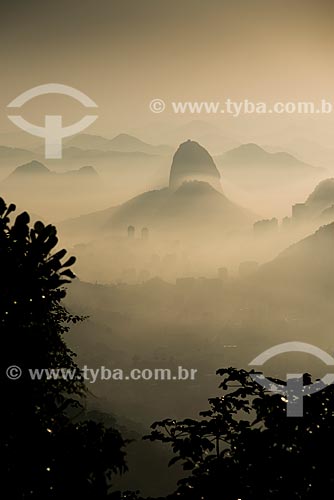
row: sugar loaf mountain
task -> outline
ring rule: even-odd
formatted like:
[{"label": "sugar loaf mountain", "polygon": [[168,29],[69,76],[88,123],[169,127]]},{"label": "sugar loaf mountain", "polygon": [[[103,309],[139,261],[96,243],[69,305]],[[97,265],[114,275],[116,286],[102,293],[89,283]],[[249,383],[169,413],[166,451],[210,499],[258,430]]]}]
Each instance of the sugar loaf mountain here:
[{"label": "sugar loaf mountain", "polygon": [[234,203],[225,196],[221,184],[221,177],[213,159],[205,148],[196,142],[189,140],[180,145],[173,158],[170,173],[169,186],[164,188],[145,192],[116,207],[68,221],[63,224],[62,230],[68,233],[82,228],[93,227],[95,231],[99,230],[107,232],[124,232],[129,225],[147,227],[156,232],[186,233],[188,229],[193,233],[197,231],[199,235],[213,230],[221,234],[244,228],[251,225],[256,218],[252,213]]}]

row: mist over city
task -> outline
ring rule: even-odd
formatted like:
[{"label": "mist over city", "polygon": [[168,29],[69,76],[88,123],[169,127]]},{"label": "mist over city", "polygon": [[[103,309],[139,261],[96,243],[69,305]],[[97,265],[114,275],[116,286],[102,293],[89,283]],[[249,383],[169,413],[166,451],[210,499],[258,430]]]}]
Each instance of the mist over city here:
[{"label": "mist over city", "polygon": [[4,463],[3,499],[59,499],[164,500],[252,500],[313,499],[333,493],[334,474],[325,460],[334,438],[334,401],[331,375],[334,351],[333,325],[334,319],[334,72],[332,63],[333,35],[333,4],[328,1],[280,1],[120,0],[40,2],[11,2],[2,5],[0,55],[3,66],[0,100],[0,325],[3,341],[1,372],[4,408],[1,423],[0,447]]}]

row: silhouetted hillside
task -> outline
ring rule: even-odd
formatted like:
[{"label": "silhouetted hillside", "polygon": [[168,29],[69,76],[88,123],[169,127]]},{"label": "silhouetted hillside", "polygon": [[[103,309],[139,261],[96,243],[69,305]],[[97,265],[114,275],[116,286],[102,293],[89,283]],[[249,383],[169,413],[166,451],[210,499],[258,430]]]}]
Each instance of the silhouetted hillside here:
[{"label": "silhouetted hillside", "polygon": [[131,224],[148,226],[157,230],[166,229],[171,230],[175,229],[187,231],[214,230],[222,232],[250,224],[253,219],[253,215],[236,205],[206,182],[194,181],[184,182],[175,192],[166,188],[161,190],[148,192],[138,196],[119,207],[112,216],[106,227],[113,229],[124,229]]},{"label": "silhouetted hillside", "polygon": [[329,224],[329,223],[334,221],[334,205],[331,205],[331,206],[322,211],[319,217],[320,222],[324,224]]},{"label": "silhouetted hillside", "polygon": [[34,160],[16,168],[7,178],[4,182],[9,183],[24,181],[24,182],[31,181],[48,181],[52,179],[52,181],[67,181],[72,177],[77,180],[82,179],[94,179],[99,177],[95,169],[91,166],[85,166],[75,170],[70,170],[63,173],[59,173],[53,172],[42,163],[38,161]]},{"label": "silhouetted hillside", "polygon": [[266,286],[272,286],[272,294],[278,288],[285,288],[287,296],[297,290],[299,294],[315,294],[321,290],[322,296],[332,295],[334,292],[334,223],[319,228],[314,234],[309,236],[285,250],[273,261],[262,266],[258,273],[257,278],[258,283],[262,283]]},{"label": "silhouetted hillside", "polygon": [[322,181],[318,184],[314,190],[309,196],[306,202],[306,204],[312,207],[317,210],[323,210],[333,205],[334,203],[334,178],[330,178]]},{"label": "silhouetted hillside", "polygon": [[51,174],[51,171],[44,165],[41,162],[34,160],[30,162],[25,164],[18,167],[9,175],[8,179],[17,179],[21,177],[27,178],[27,176],[38,176],[42,175],[42,176],[46,175]]}]

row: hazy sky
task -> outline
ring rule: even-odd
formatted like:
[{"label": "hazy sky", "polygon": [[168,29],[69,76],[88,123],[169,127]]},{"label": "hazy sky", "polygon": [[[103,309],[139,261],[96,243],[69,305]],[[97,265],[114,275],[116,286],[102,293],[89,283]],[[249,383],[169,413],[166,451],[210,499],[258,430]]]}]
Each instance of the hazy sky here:
[{"label": "hazy sky", "polygon": [[[332,26],[334,6],[331,0],[69,0],[58,0],[54,2],[34,0],[3,0],[1,4],[0,27],[0,54],[2,71],[0,109],[0,126],[2,131],[14,131],[15,127],[6,118],[6,104],[24,90],[43,83],[58,82],[74,86],[86,93],[99,104],[99,119],[91,130],[109,135],[115,132],[143,126],[152,123],[158,126],[165,122],[174,125],[194,117],[176,117],[169,113],[154,115],[148,111],[148,102],[157,96],[166,100],[222,100],[228,97],[233,99],[282,100],[308,100],[325,98],[334,101],[333,35]],[[81,106],[73,104],[70,99],[59,97],[52,104],[57,110],[60,105],[65,120],[73,121],[74,116],[81,117],[83,113]],[[314,128],[323,130],[325,143],[330,141],[329,125],[334,119],[322,118],[318,120],[296,121],[310,134]],[[42,99],[26,105],[25,117],[34,121],[42,121],[48,102]],[[230,127],[237,133],[239,125],[244,134],[248,127],[268,131],[269,118],[252,121],[234,120]],[[293,127],[294,118],[277,119],[271,117],[269,126],[279,129]],[[217,121],[220,117],[208,118]]]}]

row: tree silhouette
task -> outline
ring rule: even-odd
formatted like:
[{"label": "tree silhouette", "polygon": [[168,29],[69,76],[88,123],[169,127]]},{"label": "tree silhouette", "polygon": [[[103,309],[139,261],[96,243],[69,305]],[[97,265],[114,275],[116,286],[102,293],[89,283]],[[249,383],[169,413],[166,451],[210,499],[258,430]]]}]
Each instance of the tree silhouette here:
[{"label": "tree silhouette", "polygon": [[[176,493],[167,498],[174,499],[178,498],[193,500],[272,500],[319,499],[326,491],[326,498],[332,497],[334,492],[334,470],[330,459],[334,437],[334,388],[330,386],[318,393],[304,397],[304,417],[290,418],[286,417],[286,401],[282,395],[268,392],[255,382],[247,371],[231,368],[218,370],[223,379],[220,385],[224,395],[209,400],[210,408],[206,411],[200,413],[201,419],[197,420],[187,419],[179,422],[169,419],[153,424],[151,434],[145,438],[171,444],[175,456],[169,465],[181,460],[183,468],[189,475],[180,481]],[[304,384],[311,383],[310,376],[304,375]],[[283,382],[271,379],[275,382]]]},{"label": "tree silhouette", "polygon": [[[111,492],[113,476],[126,470],[124,447],[126,443],[118,431],[95,421],[78,418],[86,390],[72,351],[67,346],[64,338],[72,324],[83,319],[69,313],[61,302],[66,294],[66,286],[74,277],[71,267],[75,261],[74,257],[66,258],[66,250],[54,251],[58,242],[55,227],[37,222],[30,228],[28,214],[24,212],[11,222],[15,206],[8,206],[0,197],[0,276],[1,392],[3,407],[0,416],[1,489],[6,499],[56,500],[71,497],[83,500],[134,500],[140,498],[137,492]],[[255,381],[247,371],[230,368],[220,370],[222,395],[209,400],[209,408],[201,413],[199,419],[175,420],[167,419],[152,425],[152,432],[146,439],[170,444],[174,453],[170,465],[181,461],[186,477],[180,480],[176,491],[167,499],[204,500],[313,500],[334,495],[334,469],[330,460],[334,438],[334,389],[332,385],[313,395],[304,395],[304,417],[287,418],[286,401],[282,395],[268,392]],[[68,369],[76,377],[32,379],[29,369]],[[304,384],[311,383],[310,375],[304,375]]]},{"label": "tree silhouette", "polygon": [[[70,268],[75,262],[75,257],[65,258],[66,250],[54,251],[58,241],[55,227],[37,221],[31,229],[29,215],[25,212],[17,216],[12,224],[10,220],[16,208],[12,204],[8,207],[0,197],[0,323],[1,345],[1,394],[3,405],[0,422],[0,447],[3,476],[1,486],[8,499],[59,499],[74,495],[81,499],[100,499],[107,497],[113,474],[126,470],[124,447],[125,443],[118,431],[96,422],[79,420],[73,417],[80,407],[86,391],[83,379],[74,359],[75,355],[66,345],[64,338],[71,324],[83,319],[69,313],[61,302],[66,294],[65,286],[75,277]],[[32,380],[28,369],[47,369],[69,369],[76,375],[72,378],[50,378],[44,377],[40,380]]]}]

